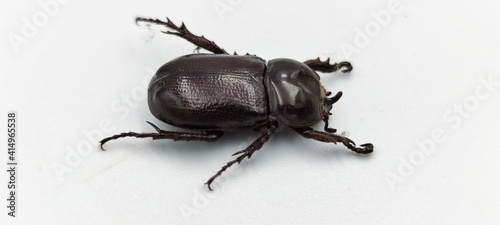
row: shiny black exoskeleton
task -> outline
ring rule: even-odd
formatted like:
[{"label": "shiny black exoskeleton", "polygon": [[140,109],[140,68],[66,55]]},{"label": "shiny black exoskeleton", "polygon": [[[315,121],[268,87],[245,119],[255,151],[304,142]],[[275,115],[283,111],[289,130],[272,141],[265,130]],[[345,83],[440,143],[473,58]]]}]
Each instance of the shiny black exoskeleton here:
[{"label": "shiny black exoskeleton", "polygon": [[[136,18],[136,22],[148,22],[165,26],[170,30],[163,32],[181,37],[201,48],[212,52],[215,54],[193,54],[179,57],[167,63],[160,68],[150,82],[148,92],[148,103],[150,110],[155,117],[164,122],[176,126],[189,129],[196,132],[176,132],[162,130],[148,121],[156,130],[156,133],[139,133],[131,132],[118,134],[101,140],[101,146],[109,140],[125,137],[183,140],[215,141],[226,132],[241,129],[254,129],[262,133],[249,147],[233,154],[236,158],[228,163],[206,182],[209,188],[214,179],[234,163],[239,163],[246,157],[250,158],[255,151],[259,150],[277,129],[283,127],[290,127],[304,137],[324,142],[341,143],[354,152],[363,154],[372,153],[373,144],[364,144],[359,147],[350,139],[335,134],[335,129],[328,127],[328,119],[332,105],[341,97],[342,91],[330,98],[331,92],[326,91],[320,82],[320,78],[316,72],[334,72],[342,68],[344,72],[349,72],[353,69],[349,62],[332,63],[315,59],[302,62],[283,58],[270,60],[266,63],[261,57],[247,55],[229,55],[225,50],[203,37],[193,35],[183,24],[179,27],[174,24],[167,18],[166,22],[154,19]],[[313,130],[310,126],[324,120],[324,132]]]}]

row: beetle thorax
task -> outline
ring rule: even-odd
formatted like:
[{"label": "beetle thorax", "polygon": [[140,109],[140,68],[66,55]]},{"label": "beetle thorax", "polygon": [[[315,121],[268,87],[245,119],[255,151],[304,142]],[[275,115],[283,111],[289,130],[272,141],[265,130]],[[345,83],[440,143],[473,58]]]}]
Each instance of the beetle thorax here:
[{"label": "beetle thorax", "polygon": [[320,85],[319,77],[313,70],[303,63],[289,59],[273,59],[268,62],[265,82],[268,93],[270,116],[275,117],[281,123],[293,127],[306,127],[316,123],[322,120],[324,116],[324,110],[325,89]]}]

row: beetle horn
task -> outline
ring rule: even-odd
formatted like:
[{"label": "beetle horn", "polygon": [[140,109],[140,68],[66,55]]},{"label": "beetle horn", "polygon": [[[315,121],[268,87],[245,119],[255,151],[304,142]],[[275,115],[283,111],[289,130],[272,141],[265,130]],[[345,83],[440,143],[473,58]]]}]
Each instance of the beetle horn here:
[{"label": "beetle horn", "polygon": [[330,106],[337,102],[341,97],[342,96],[342,92],[340,90],[336,95],[330,98],[325,98],[325,100],[326,104]]}]

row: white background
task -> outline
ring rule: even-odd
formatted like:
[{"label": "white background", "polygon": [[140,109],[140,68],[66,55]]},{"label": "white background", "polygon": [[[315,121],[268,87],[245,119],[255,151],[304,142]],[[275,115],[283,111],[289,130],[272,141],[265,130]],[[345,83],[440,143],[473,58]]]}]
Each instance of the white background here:
[{"label": "white background", "polygon": [[[61,1],[47,11],[40,3],[48,0],[7,2],[0,10],[0,43],[1,127],[6,127],[6,111],[18,111],[18,206],[16,218],[7,217],[7,172],[0,172],[0,224],[472,224],[497,224],[500,219],[500,142],[498,138],[500,105],[500,48],[499,13],[494,1],[439,1],[382,0],[372,1],[255,1],[239,0],[177,1]],[[322,82],[331,92],[344,91],[344,96],[334,107],[331,125],[360,144],[370,142],[375,145],[375,152],[368,156],[357,155],[340,146],[307,140],[289,130],[277,134],[253,157],[225,173],[214,185],[215,191],[211,192],[202,184],[231,158],[231,154],[248,146],[258,134],[252,131],[226,135],[216,143],[122,139],[106,145],[108,151],[102,152],[96,144],[100,138],[125,131],[152,132],[145,120],[152,121],[167,130],[178,130],[157,120],[148,111],[143,85],[160,65],[176,57],[193,52],[194,46],[187,41],[134,25],[135,16],[162,18],[168,15],[177,25],[183,20],[193,33],[206,36],[230,52],[251,53],[267,59],[285,57],[301,60],[331,57],[336,61],[350,60],[355,68],[351,74],[323,74]],[[4,146],[0,162],[5,163],[8,157]],[[1,128],[0,136],[6,144],[6,128]]]}]

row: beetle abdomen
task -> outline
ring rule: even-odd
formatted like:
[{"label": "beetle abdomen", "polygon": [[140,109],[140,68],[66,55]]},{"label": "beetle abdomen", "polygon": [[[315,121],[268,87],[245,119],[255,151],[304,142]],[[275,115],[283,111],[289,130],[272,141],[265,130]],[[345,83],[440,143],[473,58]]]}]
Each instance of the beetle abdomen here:
[{"label": "beetle abdomen", "polygon": [[148,92],[148,101],[150,109],[154,116],[167,123],[185,128],[211,130],[228,130],[252,127],[265,122],[268,116],[267,109],[267,99],[263,82],[263,76],[265,68],[264,61],[258,57],[202,54],[195,54],[178,58],[162,66],[152,80]]}]

